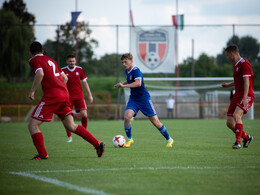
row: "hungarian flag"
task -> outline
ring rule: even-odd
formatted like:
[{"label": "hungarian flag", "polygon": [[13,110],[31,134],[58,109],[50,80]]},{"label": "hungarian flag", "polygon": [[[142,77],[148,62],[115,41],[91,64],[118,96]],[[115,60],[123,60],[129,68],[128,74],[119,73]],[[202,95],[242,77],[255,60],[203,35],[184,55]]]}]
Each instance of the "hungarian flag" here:
[{"label": "hungarian flag", "polygon": [[173,24],[176,28],[177,29],[179,29],[183,30],[184,24],[184,15],[183,14],[181,15],[174,15],[172,16]]},{"label": "hungarian flag", "polygon": [[81,12],[71,12],[72,19],[71,21],[71,25],[73,28],[76,24],[77,19]]}]

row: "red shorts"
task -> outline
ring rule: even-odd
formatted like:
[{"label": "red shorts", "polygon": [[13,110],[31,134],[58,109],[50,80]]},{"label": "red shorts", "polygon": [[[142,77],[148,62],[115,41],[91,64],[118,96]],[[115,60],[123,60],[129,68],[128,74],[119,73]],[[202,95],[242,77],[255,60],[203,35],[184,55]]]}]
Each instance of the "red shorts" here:
[{"label": "red shorts", "polygon": [[77,113],[81,111],[82,110],[87,110],[87,108],[84,98],[80,98],[82,99],[72,100],[70,100],[71,107],[72,109],[74,105],[75,110]]},{"label": "red shorts", "polygon": [[42,121],[50,122],[52,120],[53,116],[53,114],[56,114],[62,119],[67,116],[71,114],[73,114],[73,112],[68,101],[55,103],[56,104],[45,102],[47,101],[41,100],[34,110],[31,116],[33,118]]},{"label": "red shorts", "polygon": [[237,98],[235,95],[231,101],[230,105],[228,109],[227,116],[232,116],[233,118],[233,114],[237,106],[241,108],[244,112],[245,115],[247,113],[249,108],[251,107],[253,103],[254,97],[248,97],[248,106],[246,109],[243,105],[242,103],[241,105],[241,102],[243,98],[244,97],[238,96]]}]

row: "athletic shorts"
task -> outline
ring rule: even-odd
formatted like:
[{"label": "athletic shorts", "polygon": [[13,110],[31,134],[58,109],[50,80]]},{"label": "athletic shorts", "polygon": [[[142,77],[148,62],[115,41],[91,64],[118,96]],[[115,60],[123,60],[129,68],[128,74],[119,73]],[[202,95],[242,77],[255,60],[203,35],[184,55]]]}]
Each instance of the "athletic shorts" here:
[{"label": "athletic shorts", "polygon": [[243,98],[244,97],[238,96],[239,97],[234,96],[231,101],[230,105],[228,109],[227,116],[233,116],[233,114],[237,106],[241,108],[244,112],[245,115],[247,113],[249,108],[251,107],[253,103],[254,97],[248,97],[248,106],[246,109],[243,105],[242,103],[241,105],[241,102]]},{"label": "athletic shorts", "polygon": [[84,98],[82,98],[80,99],[74,100],[70,100],[71,107],[72,109],[74,105],[74,107],[76,112],[78,113],[82,110],[87,110],[87,108]]},{"label": "athletic shorts", "polygon": [[127,105],[125,110],[131,109],[132,110],[136,113],[135,114],[134,116],[136,116],[139,110],[145,115],[149,117],[151,117],[157,115],[151,100],[145,100],[139,101],[141,100],[135,100],[129,99],[129,101]]},{"label": "athletic shorts", "polygon": [[53,114],[56,114],[62,119],[67,116],[71,114],[73,114],[69,101],[54,103],[56,104],[51,103],[51,104],[43,100],[39,102],[39,103],[34,110],[31,116],[33,118],[42,121],[50,122],[52,120],[53,116]]}]

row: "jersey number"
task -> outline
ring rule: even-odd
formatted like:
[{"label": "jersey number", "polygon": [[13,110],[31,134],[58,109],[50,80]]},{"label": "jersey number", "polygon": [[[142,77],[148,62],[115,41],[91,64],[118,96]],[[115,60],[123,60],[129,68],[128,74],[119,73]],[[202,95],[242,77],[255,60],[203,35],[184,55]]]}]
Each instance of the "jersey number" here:
[{"label": "jersey number", "polygon": [[52,61],[48,60],[48,63],[51,67],[52,65],[54,76],[60,76],[60,73],[55,73],[56,66],[55,65]]}]

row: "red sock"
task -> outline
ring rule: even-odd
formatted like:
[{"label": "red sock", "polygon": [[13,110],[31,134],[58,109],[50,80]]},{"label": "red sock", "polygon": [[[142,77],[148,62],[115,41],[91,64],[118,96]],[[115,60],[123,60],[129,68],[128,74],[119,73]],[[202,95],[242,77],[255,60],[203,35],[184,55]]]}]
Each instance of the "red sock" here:
[{"label": "red sock", "polygon": [[249,138],[249,137],[242,129],[242,137],[244,140],[248,140]]},{"label": "red sock", "polygon": [[47,154],[47,152],[44,145],[44,141],[43,136],[41,132],[37,133],[36,133],[31,136],[34,144],[37,150],[39,155],[45,157]]},{"label": "red sock", "polygon": [[91,133],[82,126],[80,125],[79,124],[75,132],[75,133],[80,136],[84,139],[90,143],[96,148],[99,146],[98,141]]},{"label": "red sock", "polygon": [[68,137],[72,137],[72,133],[70,131],[66,130],[67,135]]},{"label": "red sock", "polygon": [[235,127],[236,141],[237,143],[241,143],[241,138],[243,130],[243,124],[236,124]]},{"label": "red sock", "polygon": [[81,122],[83,127],[87,129],[88,120],[87,116],[86,118],[84,117],[82,117]]}]

